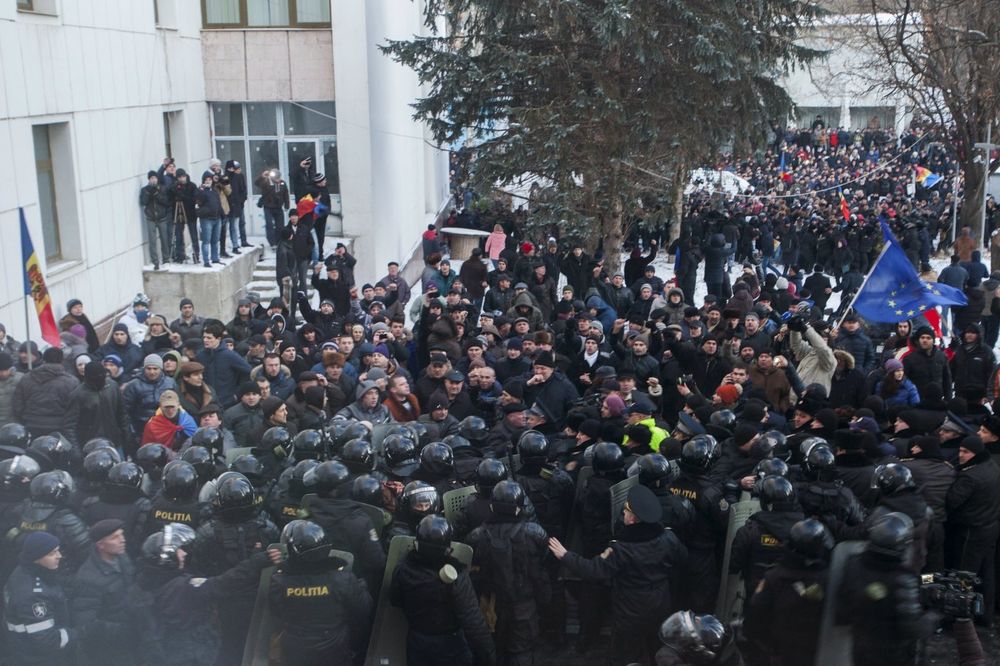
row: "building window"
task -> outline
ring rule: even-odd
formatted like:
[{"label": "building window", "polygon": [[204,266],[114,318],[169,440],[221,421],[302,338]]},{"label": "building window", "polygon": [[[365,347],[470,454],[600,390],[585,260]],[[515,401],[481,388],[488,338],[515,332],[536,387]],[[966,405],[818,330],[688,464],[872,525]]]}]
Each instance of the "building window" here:
[{"label": "building window", "polygon": [[33,0],[17,0],[17,9],[21,11],[33,11]]},{"label": "building window", "polygon": [[49,261],[62,259],[61,240],[59,230],[59,219],[57,201],[56,176],[53,166],[52,151],[52,139],[49,125],[37,125],[32,128],[39,201],[43,232],[43,240],[45,256]]},{"label": "building window", "polygon": [[330,27],[330,0],[202,0],[203,25],[206,29],[219,28],[276,28],[299,27]]},{"label": "building window", "polygon": [[162,114],[163,118],[163,127],[165,147],[164,157],[173,157],[173,152],[171,130],[170,124],[171,120],[171,116],[170,112],[165,112]]},{"label": "building window", "polygon": [[[340,195],[336,132],[336,107],[333,101],[309,101],[287,103],[256,102],[244,103],[211,103],[215,156],[222,161],[235,160],[242,164],[252,196],[261,194],[253,181],[266,170],[279,169],[287,181],[291,182],[290,175],[305,156],[312,157],[315,170],[326,175],[331,198],[332,213],[340,214]],[[329,222],[333,234],[337,232],[336,220],[332,216]]]}]

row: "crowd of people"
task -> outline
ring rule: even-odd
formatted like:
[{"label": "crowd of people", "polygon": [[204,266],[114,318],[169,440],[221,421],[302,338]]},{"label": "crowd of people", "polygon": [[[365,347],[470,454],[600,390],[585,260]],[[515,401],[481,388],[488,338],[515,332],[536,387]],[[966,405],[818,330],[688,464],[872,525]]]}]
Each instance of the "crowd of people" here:
[{"label": "crowd of people", "polygon": [[[949,268],[932,276],[931,255],[947,248],[952,152],[923,134],[826,132],[817,144],[813,127],[807,146],[799,131],[777,138],[773,153],[735,165],[759,193],[726,198],[696,191],[689,200],[676,242],[664,230],[637,235],[620,272],[609,268],[608,251],[577,238],[530,237],[520,223],[530,210],[491,220],[492,234],[456,270],[434,228],[423,235],[425,266],[418,285],[408,284],[394,261],[376,284],[356,284],[354,258],[341,245],[324,258],[320,206],[300,204],[323,180],[302,163],[293,207],[279,174],[262,174],[269,239],[294,277],[289,299],[241,299],[232,313],[203,313],[191,300],[155,304],[142,293],[102,341],[78,299],[66,303],[61,348],[16,342],[0,325],[0,574],[5,581],[2,662],[16,664],[239,664],[242,660],[262,569],[276,565],[267,590],[282,664],[362,663],[380,595],[406,615],[405,651],[411,664],[531,664],[533,659],[607,651],[608,664],[815,664],[827,598],[839,624],[852,634],[854,664],[910,664],[945,614],[966,664],[985,663],[972,623],[993,624],[1000,527],[1000,415],[995,415],[1000,275],[981,264],[980,239],[961,235]],[[886,328],[845,309],[877,254],[883,221],[893,227],[922,277],[964,289],[970,305],[944,314],[950,337],[921,316]],[[208,194],[196,195],[192,216],[202,219],[202,260],[213,261],[219,220],[228,219],[233,252],[242,244],[239,164],[207,170],[202,188],[228,197],[228,212],[201,214]],[[142,192],[149,223],[182,254],[184,237],[158,224],[185,175],[168,162]],[[920,573],[974,573],[982,608],[922,593]],[[830,567],[834,546],[849,540],[866,544],[835,576]],[[916,164],[947,176],[934,188],[906,189]],[[384,580],[389,543],[400,535],[416,542]],[[474,489],[446,519],[447,492]],[[742,526],[730,518],[749,501],[757,509]],[[475,225],[464,194],[455,217]],[[845,307],[834,315],[827,306],[836,291]],[[455,542],[472,546],[472,562],[460,557]]]}]

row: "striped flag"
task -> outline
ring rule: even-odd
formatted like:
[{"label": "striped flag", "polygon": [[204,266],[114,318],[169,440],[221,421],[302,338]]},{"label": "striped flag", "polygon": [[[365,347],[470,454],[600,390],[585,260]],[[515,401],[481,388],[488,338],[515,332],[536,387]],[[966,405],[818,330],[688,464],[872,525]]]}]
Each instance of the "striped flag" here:
[{"label": "striped flag", "polygon": [[61,338],[54,318],[50,296],[46,287],[41,267],[30,236],[23,208],[19,208],[22,257],[24,272],[24,296],[30,296],[34,302],[43,338],[50,345],[57,348],[61,348]]},{"label": "striped flag", "polygon": [[850,215],[851,215],[849,206],[843,194],[842,190],[838,185],[838,190],[840,206],[840,209],[845,222],[850,222]]}]

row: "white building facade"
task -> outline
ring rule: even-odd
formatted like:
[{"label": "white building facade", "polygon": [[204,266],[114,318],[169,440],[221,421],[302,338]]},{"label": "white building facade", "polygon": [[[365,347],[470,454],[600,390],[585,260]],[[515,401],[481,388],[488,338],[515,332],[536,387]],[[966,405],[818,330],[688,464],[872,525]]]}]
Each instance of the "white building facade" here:
[{"label": "white building facade", "polygon": [[[246,208],[249,233],[263,237],[263,218],[252,182],[264,169],[279,168],[285,175],[304,155],[313,155],[317,170],[327,174],[340,217],[331,216],[327,234],[353,238],[359,282],[380,278],[389,260],[407,261],[420,246],[420,233],[448,203],[448,154],[432,145],[422,125],[413,121],[411,103],[421,92],[414,74],[380,54],[377,46],[389,38],[404,39],[423,31],[419,3],[392,0],[5,0],[0,5],[0,155],[0,227],[6,230],[0,252],[0,320],[15,339],[26,335],[17,208],[23,207],[52,298],[55,317],[60,319],[70,298],[80,298],[95,323],[122,310],[142,288],[147,249],[138,196],[147,172],[169,155],[191,174],[201,174],[212,157],[243,162],[252,196]],[[41,340],[33,310],[28,318],[33,340]],[[153,304],[153,308],[172,317],[177,304]]]}]

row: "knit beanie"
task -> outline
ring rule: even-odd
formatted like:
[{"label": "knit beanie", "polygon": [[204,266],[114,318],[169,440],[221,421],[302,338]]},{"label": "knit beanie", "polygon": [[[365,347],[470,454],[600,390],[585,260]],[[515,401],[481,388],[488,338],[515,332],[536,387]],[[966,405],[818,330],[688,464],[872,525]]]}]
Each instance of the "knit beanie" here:
[{"label": "knit beanie", "polygon": [[29,533],[24,540],[18,559],[19,563],[23,565],[30,564],[40,559],[51,552],[60,545],[59,539],[51,533],[43,531]]}]

